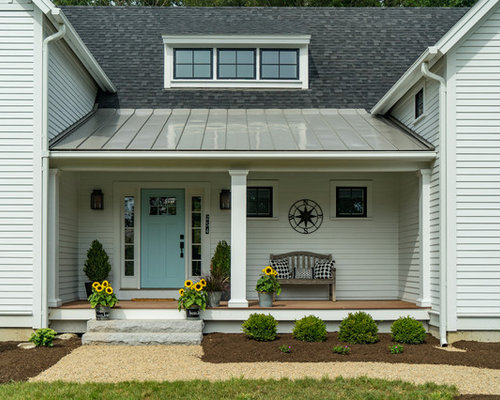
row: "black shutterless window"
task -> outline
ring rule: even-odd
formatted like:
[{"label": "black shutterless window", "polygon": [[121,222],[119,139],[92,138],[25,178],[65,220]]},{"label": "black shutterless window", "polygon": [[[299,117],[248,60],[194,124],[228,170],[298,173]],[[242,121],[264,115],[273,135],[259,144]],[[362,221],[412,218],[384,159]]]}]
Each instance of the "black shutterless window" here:
[{"label": "black shutterless window", "polygon": [[218,79],[256,79],[256,53],[255,49],[219,49],[217,53],[217,75]]},{"label": "black shutterless window", "polygon": [[367,187],[336,187],[336,217],[367,217]]},{"label": "black shutterless window", "polygon": [[212,49],[174,49],[174,79],[212,79]]},{"label": "black shutterless window", "polygon": [[299,53],[298,49],[261,49],[260,56],[261,79],[286,79],[295,80],[299,79]]},{"label": "black shutterless window", "polygon": [[419,118],[424,112],[424,93],[422,88],[415,96],[415,119]]},{"label": "black shutterless window", "polygon": [[247,217],[259,217],[263,218],[268,217],[273,217],[273,187],[247,187]]}]

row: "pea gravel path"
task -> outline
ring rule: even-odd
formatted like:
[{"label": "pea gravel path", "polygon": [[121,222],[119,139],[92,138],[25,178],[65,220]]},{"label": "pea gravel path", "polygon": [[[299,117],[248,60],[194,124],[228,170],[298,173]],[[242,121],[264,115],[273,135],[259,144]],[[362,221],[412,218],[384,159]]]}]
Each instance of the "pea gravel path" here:
[{"label": "pea gravel path", "polygon": [[430,383],[456,385],[461,394],[489,394],[500,395],[500,370],[484,369],[461,366],[419,364],[395,364],[368,362],[364,363],[360,362],[296,363],[277,362],[216,364],[201,362],[202,346],[101,346],[83,346],[76,349],[53,366],[30,381],[54,381],[59,380],[77,382],[114,382],[136,380],[143,381],[148,380],[165,381],[197,379],[224,380],[233,377],[242,377],[250,379],[287,377],[293,379],[307,377],[320,378],[325,376],[333,378],[338,376],[351,377],[365,376],[393,380],[399,379],[417,384]]}]

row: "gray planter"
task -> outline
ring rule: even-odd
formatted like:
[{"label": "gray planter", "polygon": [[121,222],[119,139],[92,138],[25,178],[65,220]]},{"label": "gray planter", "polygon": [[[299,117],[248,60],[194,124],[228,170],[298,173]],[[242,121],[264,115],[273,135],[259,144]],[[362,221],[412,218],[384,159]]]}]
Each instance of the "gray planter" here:
[{"label": "gray planter", "polygon": [[97,305],[95,309],[96,315],[96,320],[109,320],[110,318],[110,307],[103,306],[99,305]]},{"label": "gray planter", "polygon": [[262,307],[272,307],[273,303],[274,295],[274,293],[262,292],[258,292],[259,300],[259,306]]},{"label": "gray planter", "polygon": [[208,297],[207,302],[209,307],[218,307],[220,304],[222,293],[221,291],[216,291],[218,292],[208,292]]}]

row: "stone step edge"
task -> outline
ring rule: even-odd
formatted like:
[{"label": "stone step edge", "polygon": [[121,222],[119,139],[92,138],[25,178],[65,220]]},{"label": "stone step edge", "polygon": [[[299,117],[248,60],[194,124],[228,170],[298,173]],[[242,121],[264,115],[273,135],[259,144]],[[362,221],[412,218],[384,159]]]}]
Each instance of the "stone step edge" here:
[{"label": "stone step edge", "polygon": [[204,325],[203,321],[171,320],[117,320],[103,321],[89,320],[87,323],[87,332],[107,332],[111,333],[116,332],[146,332],[169,333],[180,333],[191,332],[195,333],[203,331]]},{"label": "stone step edge", "polygon": [[82,345],[95,344],[108,344],[131,345],[143,345],[166,344],[187,344],[196,345],[200,344],[204,336],[200,333],[162,333],[140,332],[129,333],[87,332],[82,337]]}]

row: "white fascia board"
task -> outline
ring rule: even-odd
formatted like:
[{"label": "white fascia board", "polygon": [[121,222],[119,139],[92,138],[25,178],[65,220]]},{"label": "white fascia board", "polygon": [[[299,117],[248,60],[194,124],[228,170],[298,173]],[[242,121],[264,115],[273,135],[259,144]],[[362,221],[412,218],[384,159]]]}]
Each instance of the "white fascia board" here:
[{"label": "white fascia board", "polygon": [[370,111],[372,115],[384,114],[423,76],[420,69],[423,62],[429,62],[431,67],[452,48],[469,32],[498,4],[498,0],[480,0],[433,46],[427,48],[413,64],[377,103]]},{"label": "white fascia board", "polygon": [[237,45],[242,46],[271,45],[307,45],[310,43],[311,35],[162,35],[163,42],[169,46],[174,45]]}]

